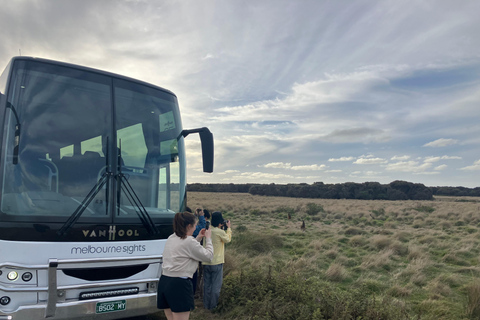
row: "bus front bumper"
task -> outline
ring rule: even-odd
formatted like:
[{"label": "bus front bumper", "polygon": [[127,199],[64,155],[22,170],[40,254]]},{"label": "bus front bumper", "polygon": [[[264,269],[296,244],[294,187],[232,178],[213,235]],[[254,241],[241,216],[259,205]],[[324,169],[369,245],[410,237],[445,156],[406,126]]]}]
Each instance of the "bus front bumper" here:
[{"label": "bus front bumper", "polygon": [[[119,296],[109,298],[57,303],[56,308],[55,315],[46,317],[46,304],[42,304],[31,306],[23,306],[11,313],[0,313],[0,320],[32,320],[49,319],[56,320],[64,319],[79,320],[96,319],[101,320],[120,319],[144,315],[161,311],[156,308],[156,293],[144,293],[131,296]],[[108,308],[98,308],[99,305],[108,305],[108,302],[113,302],[116,301],[124,301],[126,304],[124,309],[115,311]]]}]

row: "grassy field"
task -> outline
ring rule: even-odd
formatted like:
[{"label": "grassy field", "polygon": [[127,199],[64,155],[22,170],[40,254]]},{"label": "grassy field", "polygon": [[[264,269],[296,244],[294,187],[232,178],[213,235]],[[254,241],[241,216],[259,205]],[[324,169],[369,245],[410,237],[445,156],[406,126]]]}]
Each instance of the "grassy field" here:
[{"label": "grassy field", "polygon": [[[306,199],[256,196],[248,194],[189,192],[188,204],[193,210],[198,206],[214,211],[222,211],[225,218],[232,220],[233,240],[226,248],[225,276],[219,307],[212,313],[204,310],[199,299],[197,309],[190,315],[192,319],[480,319],[480,198],[437,197],[434,201],[383,201]],[[305,231],[300,228],[305,221]],[[164,318],[159,314],[155,319]]]}]

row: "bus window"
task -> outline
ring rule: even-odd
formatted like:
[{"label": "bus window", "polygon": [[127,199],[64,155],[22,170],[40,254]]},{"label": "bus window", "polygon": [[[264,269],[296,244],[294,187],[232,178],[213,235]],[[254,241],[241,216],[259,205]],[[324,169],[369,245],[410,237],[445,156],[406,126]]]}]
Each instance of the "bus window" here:
[{"label": "bus window", "polygon": [[62,159],[64,157],[72,157],[74,153],[74,147],[73,145],[69,145],[69,146],[64,147],[60,149],[60,159]]},{"label": "bus window", "polygon": [[128,167],[132,167],[143,168],[145,164],[145,161],[148,150],[145,141],[143,133],[142,124],[139,123],[125,128],[119,129],[117,132],[118,146],[121,146],[122,158],[124,165]]},{"label": "bus window", "polygon": [[104,154],[102,148],[102,138],[101,136],[97,136],[97,137],[87,140],[81,142],[81,151],[82,155],[84,155],[86,151],[90,151],[95,152],[104,157]]}]

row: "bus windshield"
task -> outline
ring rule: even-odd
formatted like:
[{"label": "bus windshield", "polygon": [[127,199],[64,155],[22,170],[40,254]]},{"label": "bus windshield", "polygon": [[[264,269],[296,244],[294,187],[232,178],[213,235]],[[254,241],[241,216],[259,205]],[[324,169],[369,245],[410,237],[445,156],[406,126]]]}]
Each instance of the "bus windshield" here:
[{"label": "bus windshield", "polygon": [[2,145],[1,178],[0,221],[64,223],[78,208],[83,207],[78,223],[121,223],[140,224],[138,211],[141,207],[156,222],[168,218],[171,224],[172,214],[180,210],[184,204],[185,194],[185,162],[181,123],[176,96],[166,90],[128,79],[86,69],[70,67],[65,65],[18,59],[14,62],[7,91],[7,107],[4,120]]}]

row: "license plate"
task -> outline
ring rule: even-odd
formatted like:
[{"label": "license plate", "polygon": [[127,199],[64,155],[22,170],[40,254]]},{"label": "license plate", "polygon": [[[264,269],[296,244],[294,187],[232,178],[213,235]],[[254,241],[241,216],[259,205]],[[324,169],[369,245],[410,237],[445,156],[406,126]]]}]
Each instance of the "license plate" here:
[{"label": "license plate", "polygon": [[96,312],[97,314],[117,311],[121,311],[126,309],[126,300],[115,300],[117,301],[102,302],[98,302],[96,305]]}]

